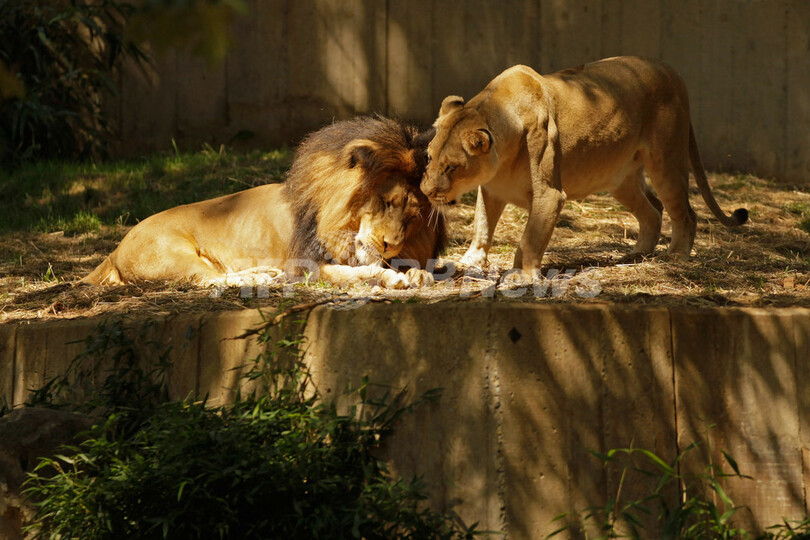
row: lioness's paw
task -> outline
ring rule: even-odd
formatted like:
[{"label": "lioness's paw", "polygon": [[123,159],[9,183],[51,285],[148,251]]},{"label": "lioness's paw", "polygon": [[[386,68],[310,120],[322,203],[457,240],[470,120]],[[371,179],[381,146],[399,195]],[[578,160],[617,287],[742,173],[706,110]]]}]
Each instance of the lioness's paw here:
[{"label": "lioness's paw", "polygon": [[409,287],[409,281],[405,274],[389,269],[384,269],[379,276],[380,283],[385,287],[391,289],[404,289]]},{"label": "lioness's paw", "polygon": [[508,289],[524,287],[531,285],[533,280],[531,275],[526,275],[521,270],[513,270],[506,272],[501,279],[501,287]]},{"label": "lioness's paw", "polygon": [[486,264],[487,258],[487,254],[485,250],[478,248],[479,249],[470,248],[462,257],[460,261],[461,265],[483,268]]},{"label": "lioness's paw", "polygon": [[435,281],[434,277],[430,272],[417,268],[411,268],[404,274],[409,284],[410,288],[415,288],[428,287],[434,285]]}]

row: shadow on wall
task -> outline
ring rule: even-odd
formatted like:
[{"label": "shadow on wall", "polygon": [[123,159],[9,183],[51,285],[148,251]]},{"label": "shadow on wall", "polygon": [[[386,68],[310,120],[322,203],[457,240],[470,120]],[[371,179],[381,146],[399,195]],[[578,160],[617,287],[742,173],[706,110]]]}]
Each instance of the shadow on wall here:
[{"label": "shadow on wall", "polygon": [[[308,354],[321,388],[336,392],[368,373],[370,380],[409,388],[415,396],[435,387],[445,388],[442,399],[405,420],[387,450],[399,475],[425,474],[442,509],[453,509],[469,522],[480,521],[482,529],[506,531],[510,538],[541,538],[558,527],[552,518],[602,504],[617,493],[620,470],[610,475],[590,452],[630,446],[651,450],[669,462],[693,441],[708,438],[712,455],[684,462],[682,471],[699,474],[709,461],[725,465],[721,450],[726,450],[754,480],[729,480],[728,487],[735,504],[750,507],[737,513],[738,523],[752,531],[805,515],[800,412],[807,411],[807,398],[798,393],[807,368],[797,365],[797,347],[805,347],[809,317],[807,311],[681,310],[595,306],[514,305],[492,302],[432,306],[370,306],[350,313],[320,309],[311,314],[307,328]],[[627,501],[650,494],[656,480],[623,486],[622,499]]]}]

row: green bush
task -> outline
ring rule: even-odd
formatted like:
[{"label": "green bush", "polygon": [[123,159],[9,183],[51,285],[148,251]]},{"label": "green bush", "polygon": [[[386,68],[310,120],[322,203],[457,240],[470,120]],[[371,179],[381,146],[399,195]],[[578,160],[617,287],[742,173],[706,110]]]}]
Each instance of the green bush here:
[{"label": "green bush", "polygon": [[185,48],[213,63],[223,59],[230,45],[231,22],[235,16],[247,12],[243,0],[39,0],[0,0],[0,165],[14,167],[22,162],[40,159],[71,159],[105,155],[114,132],[103,105],[105,95],[116,95],[115,75],[127,58],[143,68],[149,61],[140,44],[148,41],[158,51],[174,48]]},{"label": "green bush", "polygon": [[36,537],[97,539],[130,538],[345,538],[392,539],[469,538],[474,531],[426,506],[423,482],[393,479],[374,453],[400,415],[412,410],[416,404],[404,406],[402,394],[371,400],[366,383],[357,391],[361,403],[343,416],[321,400],[297,354],[298,340],[288,338],[273,342],[276,347],[249,363],[246,378],[258,390],[226,407],[212,407],[201,401],[160,402],[160,377],[167,367],[164,353],[153,368],[141,370],[136,345],[145,339],[129,337],[120,326],[106,326],[88,343],[90,352],[76,361],[67,374],[36,395],[38,404],[76,405],[85,381],[104,373],[98,389],[81,408],[103,414],[104,418],[80,447],[70,449],[67,455],[42,460],[26,485],[28,494],[37,502],[37,519],[31,531]]},{"label": "green bush", "polygon": [[[810,540],[810,519],[792,522],[785,519],[781,524],[768,527],[763,534],[755,536],[746,530],[734,525],[733,518],[743,507],[736,506],[724,488],[727,478],[752,479],[740,472],[737,462],[726,451],[720,450],[730,471],[710,460],[699,472],[688,472],[691,467],[683,464],[688,458],[693,466],[712,454],[711,448],[705,442],[698,440],[685,448],[669,463],[651,451],[639,448],[618,448],[609,450],[606,454],[590,451],[619,481],[615,496],[608,497],[604,505],[585,509],[572,515],[560,514],[554,522],[568,522],[546,537],[549,538],[568,532],[598,540],[618,538],[677,540],[723,540],[740,539],[775,540],[779,539]],[[634,485],[654,485],[647,494],[639,498],[623,497],[623,486]]]},{"label": "green bush", "polygon": [[0,98],[0,163],[13,166],[22,161],[45,158],[77,158],[104,153],[111,130],[102,106],[102,97],[105,92],[115,91],[113,72],[127,56],[141,63],[147,59],[139,47],[124,38],[126,22],[134,9],[129,5],[112,0],[97,0],[90,2],[78,0],[55,0],[47,2],[33,2],[26,0],[0,0],[0,68],[6,73],[4,78],[15,77],[22,88]]}]

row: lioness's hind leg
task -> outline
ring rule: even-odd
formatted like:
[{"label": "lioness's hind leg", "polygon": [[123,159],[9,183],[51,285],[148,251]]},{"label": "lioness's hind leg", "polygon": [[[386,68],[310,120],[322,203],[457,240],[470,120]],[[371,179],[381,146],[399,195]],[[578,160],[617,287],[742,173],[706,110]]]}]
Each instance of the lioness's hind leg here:
[{"label": "lioness's hind leg", "polygon": [[668,251],[670,257],[681,259],[689,259],[696,232],[697,217],[689,202],[688,184],[689,180],[688,165],[684,159],[682,165],[679,160],[675,165],[663,163],[658,166],[648,166],[648,170],[652,184],[659,196],[672,222],[672,239]]},{"label": "lioness's hind leg", "polygon": [[659,239],[662,220],[662,213],[663,205],[651,191],[644,178],[643,170],[641,168],[627,176],[622,184],[610,193],[635,216],[639,224],[639,232],[636,244],[630,255],[643,254],[653,254]]}]

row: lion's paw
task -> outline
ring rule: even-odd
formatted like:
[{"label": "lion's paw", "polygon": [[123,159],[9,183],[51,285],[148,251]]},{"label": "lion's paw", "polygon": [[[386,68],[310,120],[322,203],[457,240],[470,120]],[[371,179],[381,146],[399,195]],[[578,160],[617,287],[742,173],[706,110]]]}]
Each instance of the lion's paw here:
[{"label": "lion's paw", "polygon": [[379,276],[379,281],[385,288],[392,289],[404,289],[409,287],[409,281],[405,274],[389,269],[384,269]]},{"label": "lion's paw", "polygon": [[417,268],[411,268],[404,274],[407,280],[410,288],[414,288],[429,287],[435,284],[435,278],[430,272]]},{"label": "lion's paw", "polygon": [[225,274],[217,277],[211,278],[203,282],[203,285],[223,288],[236,287],[265,286],[277,283],[282,276],[282,272],[274,270],[275,271],[262,272],[240,273]]}]

